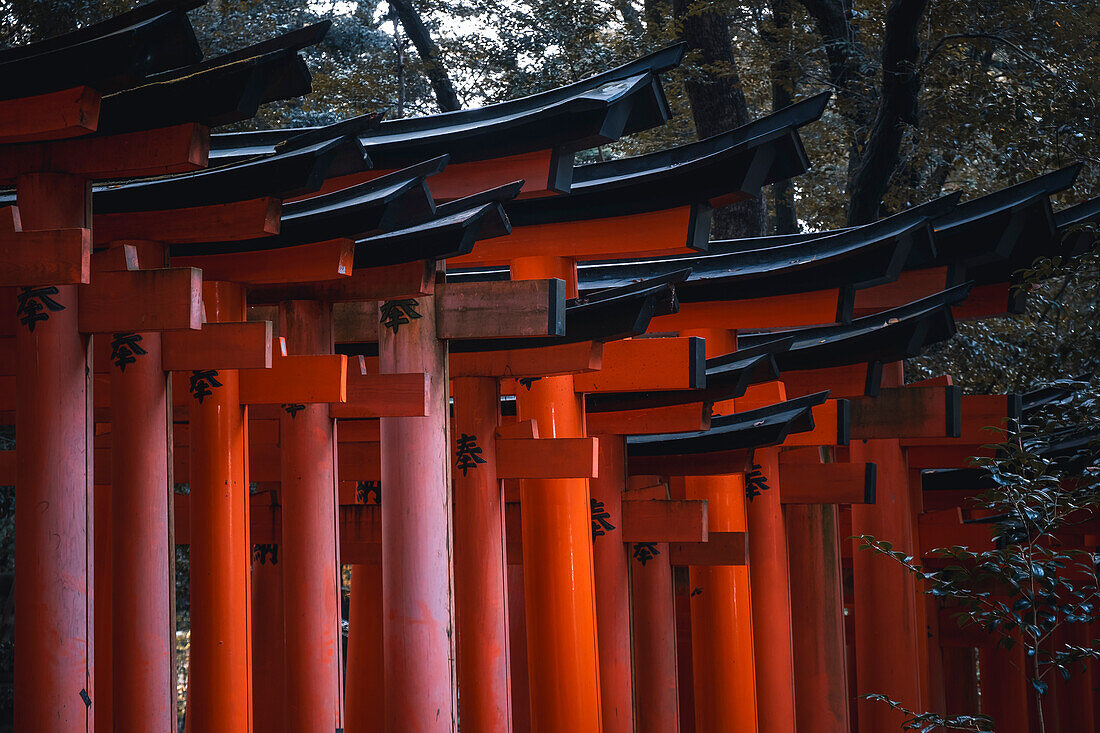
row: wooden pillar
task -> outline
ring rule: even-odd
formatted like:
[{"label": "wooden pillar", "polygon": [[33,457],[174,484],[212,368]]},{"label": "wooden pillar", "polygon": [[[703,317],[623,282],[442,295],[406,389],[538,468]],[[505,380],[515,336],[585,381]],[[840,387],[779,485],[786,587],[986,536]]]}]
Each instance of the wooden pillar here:
[{"label": "wooden pillar", "polygon": [[656,543],[656,553],[652,557],[636,556],[630,564],[632,588],[633,642],[635,667],[636,721],[636,733],[675,733],[679,731],[675,596],[667,543]]},{"label": "wooden pillar", "polygon": [[345,733],[382,733],[385,729],[386,692],[384,675],[383,646],[382,568],[380,564],[352,566],[351,597],[349,612],[348,657],[346,676]]},{"label": "wooden pillar", "polygon": [[460,378],[454,380],[454,467],[455,576],[458,677],[461,721],[468,729],[493,733],[512,731],[509,667],[506,560],[504,529],[504,505],[501,483],[497,478],[495,436],[499,420],[499,387],[496,378]]},{"label": "wooden pillar", "polygon": [[1008,651],[991,645],[979,649],[979,660],[981,699],[981,712],[993,717],[997,733],[1027,733],[1032,729],[1029,719],[1029,698],[1035,694],[1027,680],[1030,675],[1030,668],[1025,669],[1026,659],[1022,645],[1018,643]]},{"label": "wooden pillar", "polygon": [[795,730],[795,701],[791,619],[792,609],[788,579],[787,538],[780,495],[779,448],[756,450],[754,460],[759,464],[768,489],[751,492],[747,505],[749,570],[752,590],[751,596],[759,729],[762,733],[784,733]]},{"label": "wooden pillar", "polygon": [[[189,380],[190,398],[186,404],[191,426],[190,463],[191,509],[191,645],[189,691],[190,730],[194,732],[216,730],[226,733],[247,733],[252,730],[251,707],[251,615],[249,509],[247,466],[246,411],[239,402],[239,376],[236,370],[201,370],[182,377]],[[204,284],[204,303],[208,322],[245,320],[243,289],[225,282],[208,282]]]},{"label": "wooden pillar", "polygon": [[[341,682],[340,583],[335,465],[334,420],[329,417],[328,404],[285,405],[280,421],[282,533],[281,556],[284,578],[284,629],[286,649],[287,728],[298,733],[326,733],[342,727]],[[333,346],[331,306],[312,301],[284,301],[278,307],[278,333],[286,339],[288,355],[332,354]]]},{"label": "wooden pillar", "polygon": [[673,584],[675,597],[676,615],[677,681],[679,697],[678,705],[680,730],[684,733],[692,733],[696,732],[695,717],[695,691],[692,634],[690,568],[681,566],[673,568]]},{"label": "wooden pillar", "polygon": [[847,654],[844,631],[844,604],[841,574],[841,553],[835,505],[790,504],[785,507],[789,564],[790,607],[793,618],[792,633],[795,679],[796,729],[801,733],[847,733],[850,729],[847,675]]},{"label": "wooden pillar", "polygon": [[[757,702],[749,570],[744,566],[709,566],[690,568],[692,640],[696,730],[709,732],[750,733],[757,731]],[[684,478],[687,499],[707,500],[709,531],[746,531],[744,474]]]},{"label": "wooden pillar", "polygon": [[[77,285],[53,286],[44,282],[41,287],[18,288],[16,312],[16,409],[17,457],[15,551],[17,571],[15,578],[16,645],[14,718],[16,730],[47,733],[91,730],[95,723],[90,696],[95,689],[93,670],[93,531],[90,337],[78,333]],[[23,227],[27,230],[90,226],[90,193],[87,180],[58,172],[22,175],[17,179],[17,200]]]},{"label": "wooden pillar", "polygon": [[[567,733],[602,729],[593,572],[591,512],[588,480],[582,479],[533,479],[520,482],[527,644],[532,722],[540,732]],[[583,396],[575,393],[572,376],[544,377],[517,393],[518,419],[535,419],[541,437],[584,437]],[[557,258],[528,258],[512,263],[513,279],[565,277],[569,296],[576,296],[576,271],[573,262]]]},{"label": "wooden pillar", "polygon": [[[857,617],[855,626],[856,682],[858,694],[884,694],[912,710],[917,710],[922,698],[920,685],[923,636],[922,613],[918,613],[917,603],[923,603],[913,577],[897,563],[872,551],[856,549],[853,555],[854,601]],[[851,462],[876,462],[879,489],[876,504],[852,505],[853,536],[868,535],[891,542],[896,550],[916,556],[907,470],[904,456],[897,440],[868,440],[853,442],[850,448]],[[858,702],[860,731],[894,730],[901,727],[906,716],[883,703],[860,698]]]},{"label": "wooden pillar", "polygon": [[95,668],[98,672],[95,678],[95,689],[90,691],[97,708],[94,721],[96,733],[114,733],[113,705],[113,647],[112,634],[114,625],[112,607],[113,602],[112,541],[112,522],[111,500],[112,488],[109,484],[94,484],[94,574],[98,581],[94,601]]},{"label": "wooden pillar", "polygon": [[273,733],[289,733],[286,724],[286,686],[284,624],[284,595],[283,567],[280,556],[280,544],[268,545],[254,545],[252,551],[252,612],[253,727],[255,731],[269,731]]},{"label": "wooden pillar", "polygon": [[420,372],[429,374],[428,416],[380,418],[382,484],[387,495],[381,506],[385,668],[386,672],[386,730],[392,733],[419,733],[457,729],[451,541],[451,478],[448,433],[447,343],[437,338],[434,296],[383,303],[379,341],[380,373]]},{"label": "wooden pillar", "polygon": [[945,686],[945,710],[950,715],[971,715],[979,712],[979,701],[977,671],[977,651],[974,647],[954,646],[941,647]]},{"label": "wooden pillar", "polygon": [[168,376],[162,369],[160,333],[114,334],[111,343],[112,472],[112,526],[121,530],[112,533],[113,561],[113,622],[119,633],[113,634],[114,654],[113,710],[114,732],[137,733],[172,729],[175,724],[175,621],[173,617],[174,547],[171,543],[170,506],[172,489],[169,461],[171,435]]},{"label": "wooden pillar", "polygon": [[532,729],[530,709],[530,692],[527,656],[527,638],[524,585],[524,569],[521,563],[507,565],[508,580],[510,677],[512,718],[513,732],[518,733],[529,733]]},{"label": "wooden pillar", "polygon": [[622,541],[621,519],[622,513],[621,502],[627,479],[626,470],[625,437],[617,435],[599,435],[598,476],[590,481],[591,501],[610,515],[609,522],[615,527],[593,541],[596,613],[603,729],[604,733],[632,733],[634,729],[630,610],[630,588],[627,563],[628,547]]}]

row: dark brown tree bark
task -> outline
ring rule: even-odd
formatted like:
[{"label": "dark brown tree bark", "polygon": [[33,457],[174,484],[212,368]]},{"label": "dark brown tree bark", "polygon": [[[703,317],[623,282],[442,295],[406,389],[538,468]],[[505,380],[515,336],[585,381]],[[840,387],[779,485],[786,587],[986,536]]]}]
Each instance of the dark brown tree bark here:
[{"label": "dark brown tree bark", "polygon": [[630,0],[616,0],[616,7],[624,23],[625,28],[630,35],[635,38],[640,38],[644,32],[641,15]]},{"label": "dark brown tree bark", "polygon": [[652,36],[660,36],[663,32],[665,28],[665,19],[668,13],[670,3],[666,0],[643,0],[643,9],[647,33]]},{"label": "dark brown tree bark", "polygon": [[442,111],[453,111],[461,108],[454,86],[442,61],[440,50],[432,39],[426,26],[410,0],[388,0],[392,11],[396,14],[420,57],[433,90],[438,105]]},{"label": "dark brown tree bark", "polygon": [[878,218],[882,200],[892,176],[898,167],[901,147],[907,128],[916,128],[919,121],[919,97],[921,82],[918,67],[920,50],[919,37],[919,24],[928,0],[892,0],[887,8],[882,54],[882,81],[879,108],[860,160],[850,183],[849,196],[848,225],[868,224]]},{"label": "dark brown tree bark", "polygon": [[[792,104],[796,88],[789,42],[781,36],[791,28],[791,0],[770,0],[771,19],[761,23],[760,32],[771,54],[769,73],[771,81],[772,101],[772,112],[777,111]],[[772,185],[774,216],[773,233],[778,234],[788,234],[799,232],[794,200],[794,188],[791,179],[786,179]]]},{"label": "dark brown tree bark", "polygon": [[[727,17],[706,0],[672,0],[673,16],[681,25],[681,39],[687,44],[688,54],[685,84],[698,137],[705,138],[745,124],[749,121],[748,108],[737,70]],[[711,238],[725,238],[761,236],[765,232],[766,209],[762,198],[754,198],[715,210],[712,222]]]},{"label": "dark brown tree bark", "polygon": [[869,74],[872,67],[868,53],[859,39],[852,21],[851,0],[799,0],[813,20],[821,38],[828,65],[830,81],[834,89],[836,110],[848,123],[848,150],[849,156],[847,181],[849,185],[862,156],[862,147],[871,127],[877,102],[877,89]]}]

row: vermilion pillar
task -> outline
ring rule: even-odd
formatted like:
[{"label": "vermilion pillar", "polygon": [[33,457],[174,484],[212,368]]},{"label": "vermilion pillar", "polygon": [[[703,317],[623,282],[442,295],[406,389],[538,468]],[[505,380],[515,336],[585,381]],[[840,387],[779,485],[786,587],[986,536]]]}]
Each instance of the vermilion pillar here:
[{"label": "vermilion pillar", "polygon": [[[17,458],[15,550],[17,569],[15,580],[16,643],[15,678],[15,728],[20,731],[82,733],[93,728],[93,617],[92,604],[93,520],[90,397],[90,337],[78,333],[78,286],[53,286],[44,282],[41,287],[18,288],[16,319],[16,404]],[[89,226],[90,191],[85,179],[58,173],[20,175],[17,181],[17,201],[24,230]]]},{"label": "vermilion pillar", "polygon": [[[532,726],[535,731],[570,733],[602,729],[593,576],[591,512],[588,481],[583,479],[540,479],[520,481],[527,643]],[[541,437],[584,437],[583,397],[574,392],[572,376],[544,377],[517,393],[518,419],[535,419]],[[560,258],[525,258],[512,263],[512,279],[565,278],[570,297],[577,295],[575,264]]]},{"label": "vermilion pillar", "polygon": [[436,336],[435,300],[430,296],[382,303],[379,342],[380,373],[420,372],[429,374],[427,416],[381,418],[381,473],[385,496],[381,506],[385,669],[386,673],[386,730],[392,733],[416,733],[454,730],[457,724],[456,679],[454,664],[454,608],[451,565],[451,480],[448,420],[447,345]]},{"label": "vermilion pillar", "polygon": [[787,539],[780,493],[779,448],[755,450],[754,461],[758,464],[769,488],[758,492],[747,502],[749,568],[752,590],[751,594],[759,729],[762,733],[784,733],[795,730],[795,701],[791,619],[792,611],[790,590],[788,582]]},{"label": "vermilion pillar", "polygon": [[95,649],[94,665],[98,673],[95,678],[95,689],[91,692],[93,700],[98,701],[95,719],[95,733],[113,733],[114,728],[112,687],[113,681],[113,615],[112,528],[113,519],[111,509],[112,487],[98,482],[94,487],[94,573],[97,580],[97,591],[94,598],[94,627]]},{"label": "vermilion pillar", "polygon": [[1025,657],[1023,646],[1018,643],[1008,651],[991,645],[980,649],[979,658],[981,701],[981,712],[993,717],[997,733],[1026,733],[1032,729],[1029,718],[1029,698],[1035,694],[1031,686],[1027,681],[1031,674],[1030,660]]},{"label": "vermilion pillar", "polygon": [[634,729],[630,612],[630,591],[627,561],[628,548],[622,541],[621,519],[622,515],[622,493],[626,487],[625,438],[615,435],[599,435],[598,477],[590,481],[591,500],[609,514],[616,529],[606,531],[606,535],[595,539],[593,549],[596,585],[596,603],[603,733],[631,733]]},{"label": "vermilion pillar", "polygon": [[785,507],[789,566],[789,580],[795,679],[796,729],[801,733],[847,733],[850,729],[847,672],[847,654],[844,632],[844,605],[836,505],[791,504]]},{"label": "vermilion pillar", "polygon": [[509,667],[506,561],[504,535],[504,505],[501,485],[496,472],[495,432],[499,421],[499,387],[496,378],[459,378],[454,380],[454,457],[455,587],[458,675],[461,721],[471,730],[499,733],[512,730]]},{"label": "vermilion pillar", "polygon": [[[328,733],[342,726],[341,679],[340,589],[334,439],[335,421],[329,417],[328,404],[285,405],[280,421],[282,537],[280,562],[283,566],[285,658],[288,730],[304,733]],[[333,350],[331,306],[311,301],[287,301],[278,305],[279,332],[286,340],[288,355],[331,354]]]},{"label": "vermilion pillar", "polygon": [[125,529],[113,532],[113,622],[118,633],[113,633],[113,705],[114,731],[129,733],[168,730],[175,726],[175,682],[174,678],[175,622],[172,611],[174,548],[170,545],[169,506],[172,491],[168,459],[171,440],[167,374],[162,370],[160,333],[115,334],[112,338],[110,363],[112,424],[112,527]]},{"label": "vermilion pillar", "polygon": [[[737,733],[757,731],[757,708],[751,601],[749,595],[749,570],[743,566],[690,567],[692,639],[696,730]],[[713,532],[746,531],[744,474],[684,478],[687,499],[707,500],[709,530]]]},{"label": "vermilion pillar", "polygon": [[385,709],[386,703],[383,652],[382,565],[353,565],[352,569],[351,594],[349,613],[348,655],[346,675],[345,733],[382,733],[385,729]]},{"label": "vermilion pillar", "polygon": [[[853,553],[854,601],[857,618],[855,626],[856,684],[859,695],[877,693],[886,695],[912,710],[918,709],[921,700],[920,673],[921,655],[919,645],[924,645],[924,626],[918,625],[924,613],[918,613],[917,602],[923,603],[913,577],[897,563],[872,551],[858,549]],[[853,462],[875,462],[877,466],[879,490],[876,505],[852,505],[852,535],[869,535],[892,542],[896,550],[916,556],[906,462],[897,440],[866,440],[852,442],[849,459]],[[905,716],[881,702],[859,698],[859,730],[864,731],[894,730],[901,727]]]},{"label": "vermilion pillar", "polygon": [[284,588],[280,545],[254,545],[252,560],[252,611],[253,725],[255,731],[269,731],[273,733],[288,733],[286,709],[286,685],[283,600]]},{"label": "vermilion pillar", "polygon": [[[239,402],[239,379],[237,370],[203,370],[180,376],[190,381],[187,412],[190,419],[191,563],[191,633],[188,722],[192,733],[215,730],[230,733],[247,733],[252,730],[251,705],[250,557],[247,464],[246,411]],[[244,321],[244,293],[239,286],[222,282],[203,283],[207,321]]]},{"label": "vermilion pillar", "polygon": [[[692,650],[696,731],[757,732],[757,694],[749,568],[744,566],[690,567]],[[691,477],[676,480],[676,494],[682,493],[689,499],[708,500],[708,530],[745,532],[747,528],[744,474]],[[728,330],[708,329],[694,332],[681,332],[681,336],[699,336],[705,338],[707,357],[732,352],[736,343]]]},{"label": "vermilion pillar", "polygon": [[517,733],[528,733],[532,727],[530,711],[529,673],[527,659],[527,640],[523,564],[517,563],[507,565],[509,615],[509,639],[511,702],[513,731]]},{"label": "vermilion pillar", "polygon": [[635,671],[636,733],[675,733],[679,730],[675,598],[667,543],[656,543],[657,553],[645,560],[636,558],[631,561],[633,632]]}]

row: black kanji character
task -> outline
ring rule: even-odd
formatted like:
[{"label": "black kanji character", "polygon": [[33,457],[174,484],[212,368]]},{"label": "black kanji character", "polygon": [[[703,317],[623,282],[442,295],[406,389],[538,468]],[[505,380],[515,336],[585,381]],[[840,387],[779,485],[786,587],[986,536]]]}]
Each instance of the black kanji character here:
[{"label": "black kanji character", "polygon": [[632,556],[640,562],[643,566],[656,555],[661,554],[657,548],[655,543],[640,542],[634,543]]},{"label": "black kanji character", "polygon": [[462,470],[463,476],[466,476],[469,469],[486,462],[481,456],[482,452],[482,448],[478,446],[476,436],[468,435],[464,433],[457,440],[457,467]]},{"label": "black kanji character", "polygon": [[689,597],[693,597],[697,595],[701,595],[703,593],[703,589],[700,587],[696,587],[690,592]]},{"label": "black kanji character", "polygon": [[137,355],[146,355],[146,351],[140,344],[142,336],[136,333],[115,333],[110,344],[111,349],[110,360],[123,372],[128,364],[135,363]]},{"label": "black kanji character", "polygon": [[409,323],[411,319],[418,319],[423,316],[416,310],[418,302],[414,299],[409,298],[384,301],[380,309],[380,320],[383,326],[389,328],[396,334],[400,325]]},{"label": "black kanji character", "polygon": [[357,485],[356,496],[357,500],[363,504],[369,503],[369,497],[372,492],[375,496],[375,502],[381,504],[381,481],[359,481]]},{"label": "black kanji character", "polygon": [[296,403],[294,404],[283,404],[282,407],[292,418],[296,418],[296,414],[301,411],[305,409],[305,404]]},{"label": "black kanji character", "polygon": [[59,293],[58,287],[52,286],[45,286],[43,287],[22,287],[17,297],[17,314],[21,324],[27,326],[29,331],[33,332],[38,322],[48,320],[49,316],[47,310],[54,312],[64,310],[65,306],[50,297]]},{"label": "black kanji character", "polygon": [[594,542],[596,537],[605,535],[607,531],[615,530],[615,526],[609,523],[610,515],[605,509],[603,502],[591,498],[592,528]]},{"label": "black kanji character", "polygon": [[274,565],[278,563],[278,544],[255,544],[252,548],[252,553],[253,561],[262,564],[266,564],[267,557],[270,555],[271,559],[271,564]]},{"label": "black kanji character", "polygon": [[745,481],[746,496],[750,502],[757,496],[761,495],[765,491],[770,490],[770,486],[767,484],[766,479],[762,472],[760,464],[753,464],[751,471],[746,474]]},{"label": "black kanji character", "polygon": [[201,405],[204,398],[212,393],[211,388],[223,386],[216,378],[219,373],[215,370],[193,370],[190,379],[189,391]]},{"label": "black kanji character", "polygon": [[541,377],[524,377],[526,378],[521,378],[517,381],[528,391],[530,391],[532,384],[537,381],[543,378]]}]

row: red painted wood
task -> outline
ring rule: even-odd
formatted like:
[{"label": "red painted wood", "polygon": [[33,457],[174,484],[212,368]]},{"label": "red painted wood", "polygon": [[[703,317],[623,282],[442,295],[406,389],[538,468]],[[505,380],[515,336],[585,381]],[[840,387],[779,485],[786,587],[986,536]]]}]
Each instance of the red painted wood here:
[{"label": "red painted wood", "polygon": [[603,729],[604,733],[631,733],[634,729],[634,717],[630,628],[630,587],[628,563],[628,546],[624,541],[624,523],[622,507],[622,494],[626,487],[625,438],[615,435],[600,435],[599,440],[599,475],[590,481],[591,500],[602,504],[615,528],[596,538],[593,544],[596,612]]},{"label": "red painted wood", "polygon": [[[284,632],[284,575],[281,554],[278,562],[273,562],[273,555],[254,552],[252,559],[252,615],[253,726],[255,731],[270,731],[274,733],[288,733],[286,706],[287,701]],[[253,540],[258,542],[257,533],[253,527]],[[282,550],[281,545],[276,545],[280,554]]]},{"label": "red painted wood", "polygon": [[94,690],[89,691],[97,707],[94,726],[96,733],[114,733],[114,694],[112,689],[114,680],[114,642],[112,638],[115,624],[112,608],[114,600],[114,589],[112,525],[112,486],[104,484],[94,484],[94,571],[97,582],[94,600],[94,629],[96,650],[93,662],[97,673],[94,684]]},{"label": "red painted wood", "polygon": [[675,733],[679,731],[675,601],[671,568],[667,543],[658,543],[655,547],[657,554],[643,563],[637,557],[629,562],[632,586],[633,649],[635,666],[634,677],[637,715],[636,724],[637,733]]},{"label": "red painted wood", "polygon": [[524,585],[524,565],[517,563],[507,565],[509,637],[509,649],[511,664],[510,682],[513,732],[518,733],[528,733],[532,730],[531,703],[527,651],[527,638]]},{"label": "red painted wood", "polygon": [[101,96],[96,90],[81,86],[29,97],[16,98],[0,102],[0,142],[6,144],[22,142],[50,140],[85,135],[95,131],[97,126]]},{"label": "red painted wood", "polygon": [[[601,711],[593,575],[591,512],[588,481],[581,479],[528,479],[520,482],[528,665],[530,682],[531,718],[538,730],[559,733],[601,729]],[[584,437],[583,398],[574,391],[572,376],[545,377],[517,395],[517,418],[536,420],[541,438]],[[567,259],[533,257],[511,263],[513,279],[537,279],[559,276],[566,281],[569,297],[576,294],[575,265]]]},{"label": "red painted wood", "polygon": [[[29,324],[16,323],[16,427],[20,449],[17,455],[15,558],[20,570],[15,580],[16,645],[20,650],[15,662],[15,727],[21,731],[87,731],[94,726],[94,713],[81,699],[80,690],[94,695],[92,582],[93,540],[89,525],[92,519],[90,388],[90,339],[78,333],[78,286],[64,285],[48,297],[65,309],[40,311],[49,318]],[[17,198],[23,226],[28,229],[78,228],[87,226],[88,181],[56,172],[22,176],[17,184]],[[16,314],[16,303],[13,297],[4,309]]]},{"label": "red painted wood", "polygon": [[[505,733],[512,730],[510,677],[508,605],[504,535],[504,504],[501,484],[496,473],[496,441],[493,437],[499,422],[499,391],[497,380],[492,378],[461,378],[454,380],[454,422],[452,426],[454,499],[454,558],[458,677],[461,719],[465,728],[490,733]],[[458,455],[458,441],[470,438],[480,451]],[[485,462],[468,464],[462,455],[470,456],[470,461],[480,458]]]},{"label": "red painted wood", "polygon": [[[192,395],[187,404],[191,430],[189,456],[189,481],[191,488],[191,644],[188,717],[192,732],[218,730],[227,733],[249,733],[252,729],[251,660],[251,595],[246,413],[239,400],[239,376],[236,370],[218,370],[216,378],[222,385],[213,387],[201,401]],[[242,289],[226,282],[205,283],[204,298],[208,321],[241,321],[245,313]]]},{"label": "red painted wood", "polygon": [[[1022,645],[1018,643],[1010,650],[991,647],[979,649],[979,666],[981,678],[981,712],[994,717],[997,733],[1029,733],[1032,729],[1029,720],[1029,698],[1035,694],[1027,680],[1030,670]],[[1043,708],[1050,708],[1049,703]]]},{"label": "red painted wood", "polygon": [[[325,404],[313,403],[292,414],[284,410],[280,420],[281,494],[283,524],[280,557],[284,579],[284,633],[286,648],[287,729],[307,733],[326,733],[342,726],[341,682],[340,571],[336,501],[335,445],[334,423]],[[289,357],[276,360],[276,364],[311,355],[330,354],[333,348],[331,306],[313,301],[288,301],[279,305],[279,333],[285,340]]]},{"label": "red painted wood", "polygon": [[749,571],[750,575],[759,729],[762,733],[782,733],[795,729],[795,689],[792,646],[792,607],[788,582],[787,539],[781,502],[779,452],[777,448],[756,450],[754,458],[770,488],[761,492],[747,503]]},{"label": "red painted wood", "polygon": [[169,499],[172,490],[169,461],[169,412],[167,376],[161,366],[161,338],[159,332],[142,333],[136,345],[146,353],[133,354],[133,363],[110,364],[112,419],[112,525],[121,530],[112,534],[113,563],[113,617],[119,633],[114,634],[114,732],[131,733],[170,729],[175,723],[174,620],[172,608],[174,549],[170,544]]},{"label": "red painted wood", "polygon": [[846,733],[850,730],[847,677],[847,655],[845,646],[840,547],[836,506],[823,504],[790,505],[785,508],[789,565],[789,574],[795,680],[796,728],[800,733]]},{"label": "red painted wood", "polygon": [[[868,551],[853,552],[854,599],[858,622],[855,626],[856,684],[859,695],[875,693],[888,695],[910,709],[917,709],[921,700],[921,659],[919,645],[924,643],[917,608],[919,591],[911,575],[893,560]],[[908,482],[904,456],[896,440],[853,441],[849,455],[853,462],[870,461],[877,463],[878,479],[881,488],[876,505],[852,505],[852,535],[869,535],[892,542],[896,550],[916,555],[916,542],[913,532]],[[892,730],[901,727],[904,716],[882,703],[859,699],[859,730],[864,731]]]},{"label": "red painted wood", "polygon": [[379,338],[379,372],[385,374],[419,372],[431,374],[429,414],[423,417],[381,417],[381,478],[386,498],[382,504],[382,535],[384,638],[386,681],[386,730],[416,733],[453,730],[457,721],[454,657],[454,610],[449,541],[451,534],[450,450],[447,441],[448,396],[446,343],[437,339],[434,297],[420,298],[416,310],[423,315],[396,330],[384,329]]},{"label": "red painted wood", "polygon": [[352,580],[349,616],[348,653],[346,677],[345,733],[385,733],[386,688],[383,670],[383,636],[382,569],[381,564],[367,565],[357,564],[352,566]]}]

